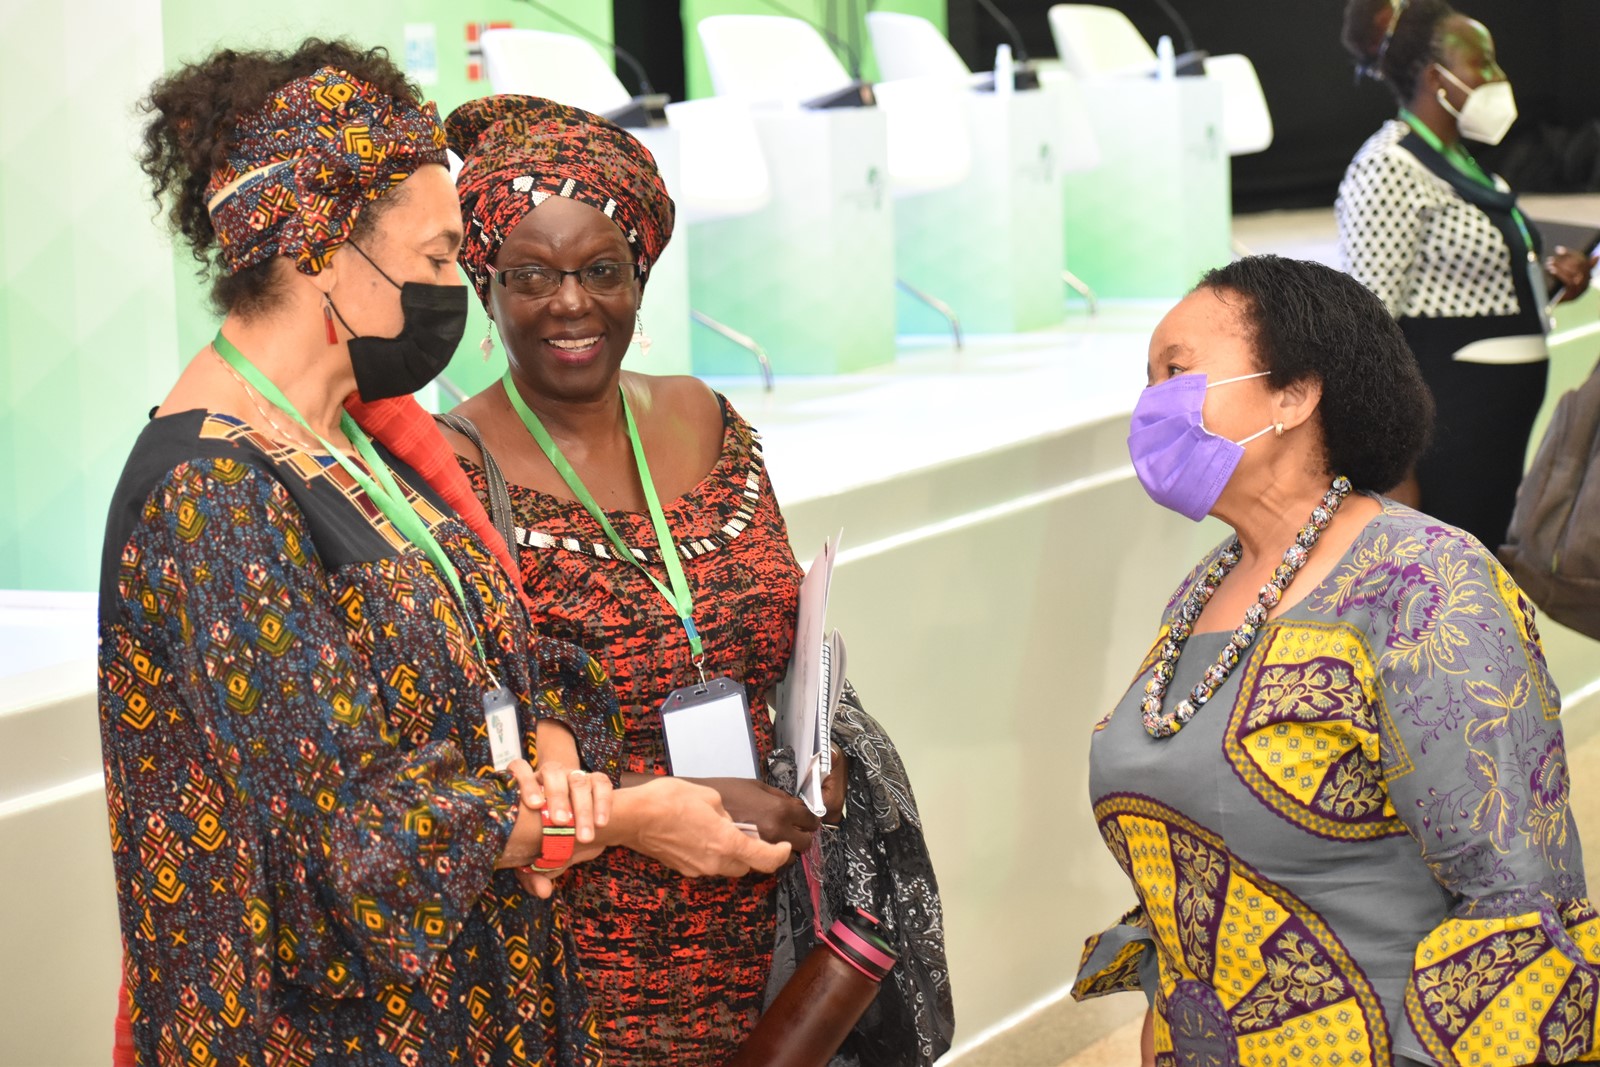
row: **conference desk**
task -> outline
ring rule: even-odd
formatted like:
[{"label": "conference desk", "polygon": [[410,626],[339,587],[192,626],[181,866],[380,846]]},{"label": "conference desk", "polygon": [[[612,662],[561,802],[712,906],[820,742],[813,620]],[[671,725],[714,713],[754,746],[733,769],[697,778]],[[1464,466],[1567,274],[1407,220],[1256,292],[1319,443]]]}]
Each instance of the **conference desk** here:
[{"label": "conference desk", "polygon": [[[1087,744],[1093,724],[1117,700],[1154,635],[1159,613],[1176,583],[1223,532],[1214,520],[1196,525],[1151,505],[1133,477],[1124,443],[1127,416],[1144,380],[1144,343],[1162,308],[1127,304],[1059,329],[1002,338],[973,338],[963,354],[947,347],[905,348],[892,366],[850,376],[783,379],[770,395],[748,378],[717,383],[758,430],[797,554],[809,560],[827,535],[845,530],[829,614],[848,642],[850,671],[867,708],[894,736],[910,771],[943,892],[960,1046],[969,1047],[1024,1011],[1059,997],[1072,976],[1084,936],[1116,918],[1132,900],[1127,884],[1099,840],[1087,804]],[[94,707],[93,598],[85,594],[0,594],[0,811],[0,959],[0,1064],[104,1064],[119,950]],[[1594,643],[1544,623],[1548,655],[1566,698],[1567,730],[1576,750],[1600,734],[1600,656]],[[1087,1038],[1141,1010],[1139,998],[1126,996],[1071,1010]],[[1595,341],[1558,349],[1555,379],[1566,381],[1593,363]]]}]

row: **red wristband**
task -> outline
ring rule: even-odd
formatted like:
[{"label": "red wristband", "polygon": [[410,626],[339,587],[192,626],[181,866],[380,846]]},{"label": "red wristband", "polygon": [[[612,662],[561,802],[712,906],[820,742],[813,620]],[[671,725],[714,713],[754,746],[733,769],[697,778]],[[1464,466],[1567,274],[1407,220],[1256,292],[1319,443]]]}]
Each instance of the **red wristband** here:
[{"label": "red wristband", "polygon": [[536,873],[550,873],[560,870],[570,862],[575,850],[575,827],[555,825],[547,808],[540,811],[543,828],[540,852],[530,865]]}]

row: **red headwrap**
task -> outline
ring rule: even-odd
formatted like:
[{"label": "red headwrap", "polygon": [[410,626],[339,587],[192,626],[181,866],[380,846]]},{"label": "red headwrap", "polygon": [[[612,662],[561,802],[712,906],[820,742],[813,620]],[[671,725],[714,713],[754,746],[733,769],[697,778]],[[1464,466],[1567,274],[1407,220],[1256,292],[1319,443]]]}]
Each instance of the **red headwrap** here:
[{"label": "red headwrap", "polygon": [[656,262],[672,233],[675,209],[649,150],[626,130],[593,113],[532,96],[498,95],[471,101],[454,110],[445,121],[450,148],[465,161],[457,180],[466,235],[459,261],[487,306],[489,277],[487,270],[507,236],[527,214],[553,194],[595,206],[618,225],[644,269]]},{"label": "red headwrap", "polygon": [[435,105],[392,96],[369,83],[331,66],[281,87],[258,111],[240,117],[225,163],[215,170],[207,186],[208,208],[227,272],[236,273],[279,254],[292,257],[302,272],[315,275],[347,239],[364,204],[385,194],[424,164],[446,164],[445,139]]}]

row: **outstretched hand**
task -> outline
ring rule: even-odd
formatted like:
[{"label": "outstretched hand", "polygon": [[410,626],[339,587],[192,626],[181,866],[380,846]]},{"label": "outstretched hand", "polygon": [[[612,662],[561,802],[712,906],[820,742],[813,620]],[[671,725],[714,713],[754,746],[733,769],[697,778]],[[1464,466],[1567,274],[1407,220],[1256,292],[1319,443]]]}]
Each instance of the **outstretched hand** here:
[{"label": "outstretched hand", "polygon": [[621,792],[629,801],[638,803],[642,810],[630,845],[637,851],[648,855],[689,877],[740,877],[753,870],[770,873],[783,865],[792,856],[789,842],[769,843],[747,835],[734,824],[715,789],[678,778],[660,777]]}]

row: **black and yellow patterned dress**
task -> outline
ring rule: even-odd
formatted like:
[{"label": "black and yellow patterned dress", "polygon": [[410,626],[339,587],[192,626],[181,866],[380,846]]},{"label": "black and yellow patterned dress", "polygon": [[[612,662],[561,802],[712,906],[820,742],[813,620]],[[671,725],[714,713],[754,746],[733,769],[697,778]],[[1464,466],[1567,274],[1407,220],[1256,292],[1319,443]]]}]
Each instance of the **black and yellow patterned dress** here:
[{"label": "black and yellow patterned dress", "polygon": [[517,695],[527,754],[533,758],[535,717],[559,717],[575,730],[588,763],[616,772],[615,705],[603,672],[572,646],[533,638],[515,590],[490,553],[408,466],[384,456],[463,578],[470,619],[421,551],[405,542],[329,455],[280,447],[236,419],[194,411],[153,419],[134,448],[110,508],[101,586],[99,702],[107,795],[138,1062],[205,1065],[593,1064],[592,1022],[561,907],[526,897],[510,873],[493,869],[515,819],[515,788],[492,768],[480,700],[490,684],[467,627],[477,627],[494,673]]},{"label": "black and yellow patterned dress", "polygon": [[[1143,988],[1155,1008],[1157,1064],[1384,1066],[1394,1062],[1501,1065],[1567,1061],[1593,1053],[1600,986],[1600,919],[1587,900],[1581,853],[1570,811],[1559,697],[1545,665],[1529,602],[1480,543],[1415,511],[1387,502],[1330,573],[1304,600],[1267,624],[1224,686],[1179,734],[1157,741],[1143,730],[1138,706],[1155,653],[1092,742],[1091,787],[1095,819],[1140,902],[1118,925],[1089,941],[1074,993],[1080,998]],[[1171,690],[1185,693],[1219,654],[1226,633],[1191,636]],[[1182,585],[1166,622],[1199,574]]]}]

